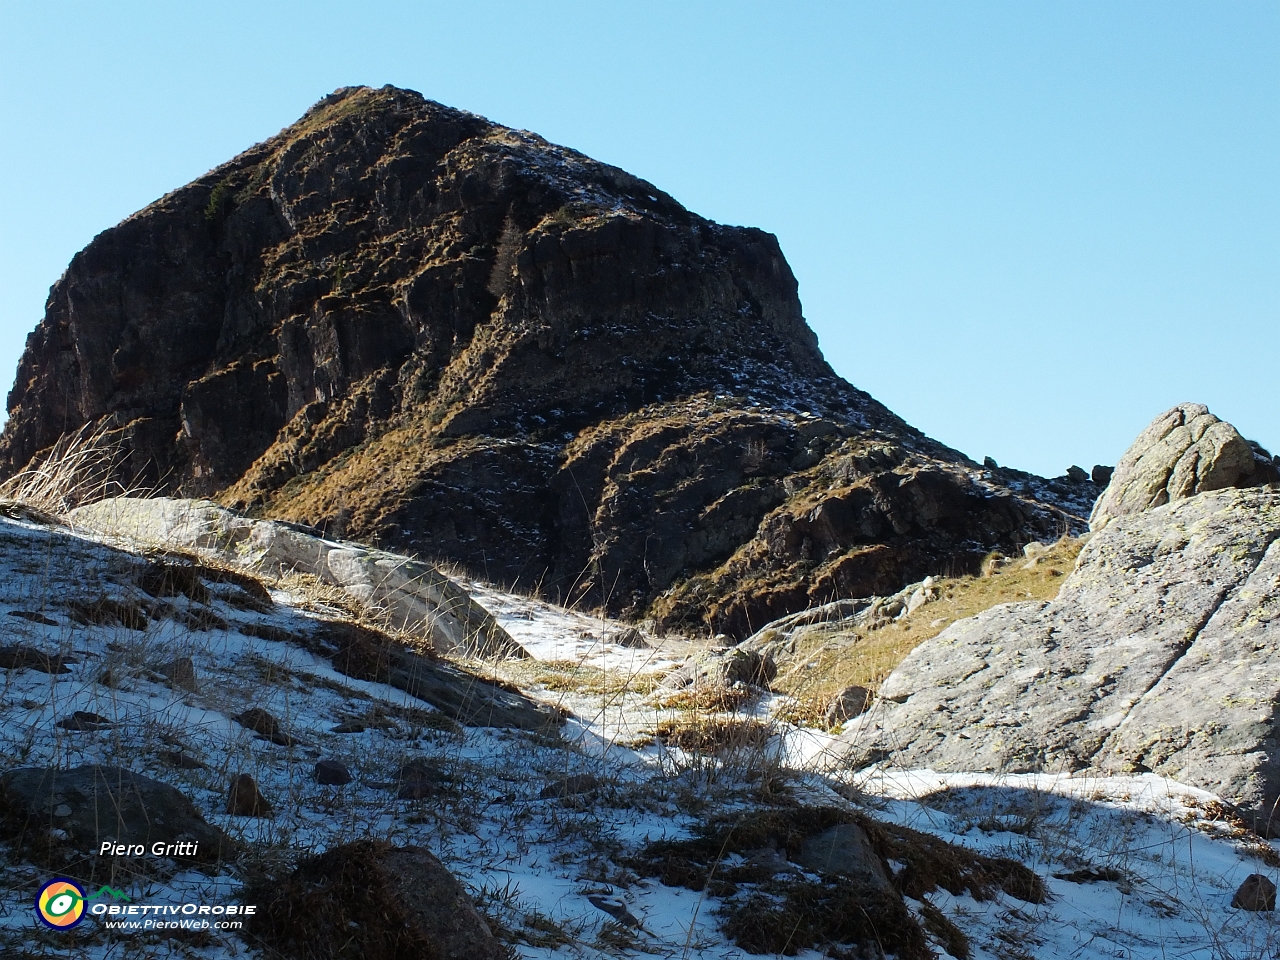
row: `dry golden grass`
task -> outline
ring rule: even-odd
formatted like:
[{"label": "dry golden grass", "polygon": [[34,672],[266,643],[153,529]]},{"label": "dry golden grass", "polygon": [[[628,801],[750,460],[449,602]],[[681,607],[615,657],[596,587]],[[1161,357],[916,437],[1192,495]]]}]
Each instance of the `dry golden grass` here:
[{"label": "dry golden grass", "polygon": [[1067,537],[1052,545],[1031,567],[1023,556],[1005,558],[995,553],[983,563],[984,575],[934,578],[938,599],[920,606],[914,613],[877,628],[851,628],[842,624],[815,625],[798,638],[795,655],[784,665],[772,688],[798,699],[792,711],[796,721],[820,724],[825,704],[844,687],[857,684],[875,691],[890,673],[916,646],[935,636],[952,623],[1003,603],[1033,600],[1051,600],[1057,595],[1066,574],[1071,571],[1085,540]]},{"label": "dry golden grass", "polygon": [[602,669],[573,661],[537,661],[531,659],[505,662],[502,666],[502,676],[522,687],[540,686],[548,691],[569,692],[585,695],[610,697],[628,694],[644,695],[654,690],[660,678],[652,673],[643,673],[630,676],[620,672]]},{"label": "dry golden grass", "polygon": [[654,735],[668,746],[691,752],[706,754],[718,754],[726,752],[756,751],[763,747],[775,731],[772,725],[755,719],[698,715],[690,717],[678,717],[660,720],[654,728]]},{"label": "dry golden grass", "polygon": [[695,684],[681,689],[657,693],[649,699],[650,704],[661,709],[720,712],[735,712],[756,694],[751,688],[741,684],[730,687],[716,684]]}]

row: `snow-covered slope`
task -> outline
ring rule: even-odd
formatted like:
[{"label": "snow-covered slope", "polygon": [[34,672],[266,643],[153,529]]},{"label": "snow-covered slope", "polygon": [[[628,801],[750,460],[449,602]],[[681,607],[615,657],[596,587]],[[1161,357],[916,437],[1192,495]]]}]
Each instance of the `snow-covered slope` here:
[{"label": "snow-covered slope", "polygon": [[[1280,936],[1272,915],[1231,910],[1232,891],[1251,872],[1275,875],[1280,860],[1271,846],[1231,826],[1212,796],[1150,777],[1087,779],[938,775],[878,768],[870,775],[831,769],[824,759],[828,737],[771,720],[778,698],[745,699],[738,720],[758,722],[761,735],[716,757],[666,744],[653,734],[707,726],[715,720],[706,704],[653,691],[652,677],[680,660],[681,644],[656,649],[615,643],[621,625],[470,583],[472,593],[541,664],[458,665],[479,683],[486,670],[506,671],[533,696],[558,702],[573,712],[559,733],[462,726],[401,689],[344,674],[312,639],[324,624],[351,614],[341,599],[299,578],[270,582],[270,603],[210,566],[187,592],[158,590],[145,574],[188,559],[141,553],[13,514],[0,519],[0,645],[49,655],[10,654],[0,675],[0,770],[110,762],[179,788],[209,821],[246,845],[240,860],[199,870],[159,857],[123,884],[135,903],[179,903],[237,897],[249,868],[367,836],[428,847],[466,884],[521,957],[635,956],[737,958],[747,955],[720,931],[715,897],[640,876],[629,859],[649,841],[689,837],[713,815],[801,805],[840,807],[1024,862],[1045,880],[1051,897],[1038,906],[1000,894],[985,902],[939,890],[927,896],[968,938],[975,958],[1234,958],[1274,956]],[[18,957],[267,957],[232,929],[193,936],[110,930],[94,918],[69,931],[47,930],[36,921],[31,899],[50,873],[7,844],[0,867],[0,955]],[[275,811],[269,818],[226,814],[229,781],[241,772],[251,774]],[[433,762],[438,790],[426,798],[398,799],[397,769],[417,757]],[[276,744],[231,719],[256,706],[279,719],[286,735]],[[354,775],[346,786],[321,786],[312,773],[318,759],[336,759]],[[174,679],[173,661],[188,656],[195,684]]]}]

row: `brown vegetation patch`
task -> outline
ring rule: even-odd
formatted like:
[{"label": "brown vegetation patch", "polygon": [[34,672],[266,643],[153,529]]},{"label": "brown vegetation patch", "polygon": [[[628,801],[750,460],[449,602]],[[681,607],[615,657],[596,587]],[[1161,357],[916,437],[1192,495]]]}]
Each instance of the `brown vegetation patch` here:
[{"label": "brown vegetation patch", "polygon": [[692,718],[664,719],[655,726],[654,734],[668,746],[695,753],[714,754],[747,749],[758,749],[766,744],[773,731],[769,725],[758,720],[700,716]]},{"label": "brown vegetation patch", "polygon": [[760,693],[744,684],[729,685],[719,684],[694,684],[683,689],[672,691],[662,691],[654,694],[649,701],[656,707],[667,709],[717,711],[731,713],[736,711]]}]

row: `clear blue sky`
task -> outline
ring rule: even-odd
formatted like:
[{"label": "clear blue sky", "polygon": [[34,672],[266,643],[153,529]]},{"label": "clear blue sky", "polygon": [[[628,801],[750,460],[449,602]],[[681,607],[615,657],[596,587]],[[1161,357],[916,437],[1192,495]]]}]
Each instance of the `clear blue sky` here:
[{"label": "clear blue sky", "polygon": [[836,371],[933,436],[966,452],[1044,474],[1114,461],[1153,415],[1181,400],[1200,401],[1276,452],[1280,437],[1280,2],[817,2],[357,3],[72,3],[0,1],[0,77],[6,90],[0,158],[0,377],[8,386],[26,335],[41,317],[48,288],[94,234],[290,123],[318,98],[342,85],[392,83],[563,143],[650,180],[705,217],[776,233],[799,281],[806,315]]}]

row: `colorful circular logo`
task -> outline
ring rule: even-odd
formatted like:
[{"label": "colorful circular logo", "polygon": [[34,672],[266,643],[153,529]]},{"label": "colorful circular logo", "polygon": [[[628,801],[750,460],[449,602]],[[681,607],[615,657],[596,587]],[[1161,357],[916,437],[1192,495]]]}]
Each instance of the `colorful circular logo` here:
[{"label": "colorful circular logo", "polygon": [[35,906],[37,915],[44,924],[55,929],[70,929],[82,921],[85,910],[85,892],[76,882],[62,878],[56,878],[43,885],[36,897]]}]

